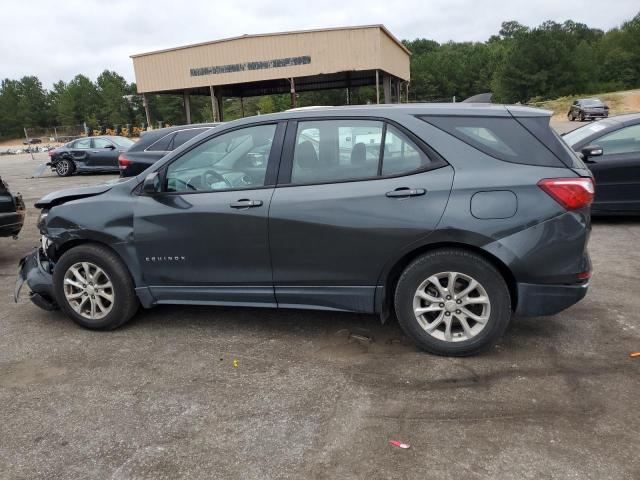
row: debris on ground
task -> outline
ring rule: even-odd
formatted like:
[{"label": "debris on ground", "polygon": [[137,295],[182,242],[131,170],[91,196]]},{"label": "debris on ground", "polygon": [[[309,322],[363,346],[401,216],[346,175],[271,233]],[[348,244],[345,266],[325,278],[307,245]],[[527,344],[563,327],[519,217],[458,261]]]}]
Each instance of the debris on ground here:
[{"label": "debris on ground", "polygon": [[348,336],[349,342],[350,342],[354,341],[365,344],[369,344],[373,343],[373,338],[362,334],[350,333],[349,338]]},{"label": "debris on ground", "polygon": [[232,365],[233,363],[233,368],[238,368],[239,365],[239,361],[236,359],[234,359]]},{"label": "debris on ground", "polygon": [[406,449],[410,448],[410,445],[405,443],[400,442],[395,440],[389,440],[389,444],[391,445],[399,448]]},{"label": "debris on ground", "polygon": [[634,358],[640,358],[640,351],[636,352],[631,352],[629,355],[629,357]]}]

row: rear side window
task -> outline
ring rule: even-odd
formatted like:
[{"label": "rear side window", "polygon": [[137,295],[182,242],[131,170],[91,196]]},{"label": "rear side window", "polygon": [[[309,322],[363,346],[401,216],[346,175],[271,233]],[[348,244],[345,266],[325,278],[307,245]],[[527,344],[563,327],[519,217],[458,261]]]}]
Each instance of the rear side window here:
[{"label": "rear side window", "polygon": [[159,139],[146,148],[146,151],[170,151],[170,145],[172,140],[176,133],[170,133]]},{"label": "rear side window", "polygon": [[174,150],[188,141],[207,130],[207,129],[200,128],[198,129],[190,129],[186,130],[178,131],[173,138],[173,142],[170,146],[170,150]]},{"label": "rear side window", "polygon": [[436,156],[435,162],[405,133],[393,125],[379,120],[344,119],[346,120],[335,120],[300,121],[297,126],[291,178],[291,183],[303,184],[310,183],[326,183],[351,180],[361,180],[386,176],[408,174],[427,168],[437,168],[446,164],[441,158]]},{"label": "rear side window", "polygon": [[388,125],[386,130],[383,156],[382,171],[382,175],[391,175],[404,173],[419,169],[425,166],[429,163],[429,159],[426,154],[407,138],[407,136],[392,125]]},{"label": "rear side window", "polygon": [[564,165],[550,150],[513,118],[503,117],[470,117],[448,116],[433,116],[431,117],[420,117],[425,121],[446,132],[477,149],[495,158],[508,162],[531,165],[559,167]]},{"label": "rear side window", "polygon": [[327,182],[375,177],[378,172],[384,123],[379,121],[359,120],[323,120],[321,121],[303,121],[298,123],[295,145],[291,181],[295,183],[306,183]]}]

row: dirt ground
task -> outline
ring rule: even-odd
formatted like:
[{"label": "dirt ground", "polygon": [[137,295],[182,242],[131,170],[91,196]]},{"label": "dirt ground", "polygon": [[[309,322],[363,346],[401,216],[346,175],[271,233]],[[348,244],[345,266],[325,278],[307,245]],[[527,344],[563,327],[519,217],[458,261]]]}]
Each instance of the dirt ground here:
[{"label": "dirt ground", "polygon": [[[640,259],[640,219],[622,218],[595,221],[590,244],[595,271],[589,294],[581,303],[554,317],[514,320],[503,340],[485,355],[462,359],[440,358],[420,352],[405,338],[394,321],[381,325],[376,316],[310,311],[200,307],[160,307],[142,312],[126,326],[110,333],[81,330],[59,312],[44,312],[23,298],[18,305],[11,300],[18,260],[37,245],[35,201],[47,192],[75,185],[102,183],[112,175],[28,178],[47,154],[37,154],[35,163],[28,154],[0,158],[0,176],[24,196],[30,211],[20,239],[0,239],[0,479],[161,479],[165,478],[314,479],[360,478],[377,479],[640,479],[639,433],[640,359],[629,358],[629,352],[640,349],[640,296],[636,293]],[[412,447],[405,450],[388,445],[389,440],[405,441]],[[356,340],[353,332],[372,338],[371,343]]]}]

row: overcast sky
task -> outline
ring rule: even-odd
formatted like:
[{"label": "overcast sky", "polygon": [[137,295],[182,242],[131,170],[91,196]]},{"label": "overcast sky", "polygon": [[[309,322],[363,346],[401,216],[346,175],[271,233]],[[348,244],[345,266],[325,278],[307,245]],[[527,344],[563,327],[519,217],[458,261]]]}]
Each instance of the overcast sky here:
[{"label": "overcast sky", "polygon": [[285,0],[217,0],[157,0],[148,2],[137,0],[75,0],[53,1],[29,0],[0,0],[0,78],[18,78],[25,75],[37,75],[48,89],[58,79],[68,81],[80,72],[94,79],[104,69],[116,70],[130,81],[134,81],[131,54],[245,34],[383,23],[399,39],[429,38],[438,41],[483,41],[499,31],[501,21],[516,20],[529,26],[535,26],[548,19],[560,22],[569,19],[607,30],[634,16],[640,9],[639,0],[407,0],[369,0],[365,1],[323,0],[308,2]]}]

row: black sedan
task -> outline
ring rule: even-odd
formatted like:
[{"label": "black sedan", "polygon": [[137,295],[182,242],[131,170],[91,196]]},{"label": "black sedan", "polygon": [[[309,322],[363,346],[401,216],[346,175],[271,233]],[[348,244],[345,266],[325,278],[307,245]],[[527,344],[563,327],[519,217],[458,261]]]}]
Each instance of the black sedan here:
[{"label": "black sedan", "polygon": [[118,156],[136,143],[126,137],[116,136],[99,136],[97,137],[85,137],[74,140],[62,146],[49,151],[50,160],[48,164],[60,176],[69,176],[74,173],[91,172],[119,172]]},{"label": "black sedan", "polygon": [[140,140],[125,153],[121,154],[118,161],[120,169],[120,173],[121,177],[129,177],[137,175],[146,169],[160,159],[169,152],[174,150],[188,141],[204,132],[210,130],[220,123],[204,123],[181,126],[176,126],[153,130],[146,132],[141,136]]},{"label": "black sedan", "polygon": [[586,120],[598,118],[607,118],[609,114],[609,107],[603,103],[599,98],[590,98],[588,99],[578,99],[573,102],[567,115],[570,121],[578,120],[582,122]]},{"label": "black sedan", "polygon": [[640,113],[616,116],[584,126],[564,135],[564,141],[577,152],[581,153],[584,161],[594,175],[596,183],[595,200],[592,206],[593,214],[640,214]]},{"label": "black sedan", "polygon": [[25,214],[25,206],[20,194],[15,195],[11,194],[6,184],[0,179],[0,237],[17,236],[23,225]]}]

